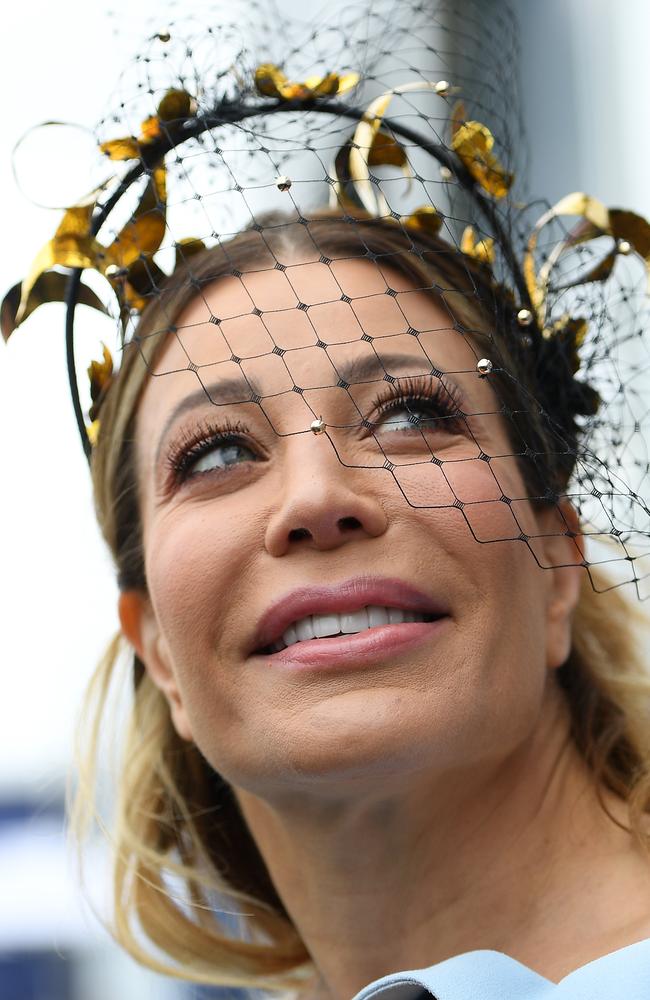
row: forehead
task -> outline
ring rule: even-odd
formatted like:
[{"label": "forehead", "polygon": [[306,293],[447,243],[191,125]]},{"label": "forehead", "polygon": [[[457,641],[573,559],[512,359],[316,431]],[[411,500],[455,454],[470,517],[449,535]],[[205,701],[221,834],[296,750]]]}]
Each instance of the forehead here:
[{"label": "forehead", "polygon": [[221,277],[201,289],[174,320],[174,329],[153,367],[153,374],[169,374],[166,391],[170,392],[172,379],[178,388],[189,386],[192,374],[211,384],[241,375],[260,396],[299,386],[307,387],[318,369],[318,384],[335,386],[341,379],[339,367],[367,369],[372,361],[400,355],[413,359],[415,374],[438,367],[445,371],[466,370],[476,364],[477,349],[455,326],[453,295],[435,294],[390,264],[360,259],[345,259],[324,263],[318,261],[252,271],[236,276]]}]

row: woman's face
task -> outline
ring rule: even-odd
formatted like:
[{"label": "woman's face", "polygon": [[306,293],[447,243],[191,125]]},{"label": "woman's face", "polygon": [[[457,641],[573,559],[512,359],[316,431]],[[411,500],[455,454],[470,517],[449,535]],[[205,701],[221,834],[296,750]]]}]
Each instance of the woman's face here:
[{"label": "woman's face", "polygon": [[[536,513],[524,498],[526,492],[490,377],[478,376],[476,346],[453,328],[448,309],[401,274],[362,259],[297,265],[221,279],[202,291],[184,311],[148,381],[137,416],[137,446],[148,595],[123,594],[120,613],[126,631],[169,701],[176,727],[231,784],[267,796],[344,787],[345,782],[402,780],[410,772],[455,770],[504,757],[527,738],[539,717],[552,670],[569,654],[571,611],[577,596],[577,569],[539,569],[579,561],[559,512]],[[316,416],[326,423],[326,433],[314,434],[309,428]]]}]

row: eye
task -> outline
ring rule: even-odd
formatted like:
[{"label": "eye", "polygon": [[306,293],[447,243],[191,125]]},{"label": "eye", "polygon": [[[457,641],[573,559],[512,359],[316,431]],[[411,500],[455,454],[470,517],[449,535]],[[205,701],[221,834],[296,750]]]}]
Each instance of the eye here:
[{"label": "eye", "polygon": [[403,385],[394,384],[379,398],[374,401],[373,408],[376,414],[373,429],[375,434],[396,433],[406,434],[410,432],[420,436],[423,431],[456,433],[464,429],[465,424],[463,411],[453,389],[449,389],[438,380],[433,381],[429,378],[405,380]]},{"label": "eye", "polygon": [[239,424],[216,427],[203,423],[191,431],[182,432],[180,439],[172,444],[167,460],[167,466],[172,487],[179,487],[185,482],[207,474],[218,476],[227,474],[240,465],[260,461],[260,454],[248,440],[246,430]]},{"label": "eye", "polygon": [[441,419],[439,413],[432,413],[430,401],[423,401],[411,398],[401,402],[395,401],[384,413],[381,420],[377,422],[375,433],[400,431],[405,432],[416,430],[431,429],[436,426],[445,426],[445,417]]},{"label": "eye", "polygon": [[201,455],[190,463],[188,471],[189,475],[193,475],[218,469],[224,470],[232,466],[245,461],[256,460],[251,449],[242,444],[230,439],[210,443],[206,442]]}]

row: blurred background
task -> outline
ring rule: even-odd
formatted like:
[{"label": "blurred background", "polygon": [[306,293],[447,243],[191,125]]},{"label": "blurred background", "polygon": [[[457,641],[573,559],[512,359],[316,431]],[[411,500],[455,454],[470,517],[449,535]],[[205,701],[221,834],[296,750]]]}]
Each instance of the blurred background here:
[{"label": "blurred background", "polygon": [[[38,312],[0,351],[0,461],[3,472],[0,493],[0,667],[3,685],[0,700],[0,999],[9,1000],[185,1000],[218,996],[218,992],[181,985],[142,969],[115,947],[81,894],[64,831],[64,789],[71,758],[72,736],[84,685],[115,626],[115,581],[93,519],[88,472],[75,429],[66,381],[62,307],[51,305]],[[605,202],[650,216],[650,132],[642,123],[650,87],[650,4],[640,0],[512,0],[520,25],[520,111],[528,135],[528,191],[554,201],[568,191],[584,190]],[[92,0],[25,1],[6,6],[0,38],[3,108],[0,142],[0,295],[25,274],[36,251],[53,233],[59,214],[33,205],[15,186],[10,152],[29,126],[51,119],[94,126],[119,75],[161,9],[155,0],[114,0],[109,8]],[[100,842],[88,865],[89,892],[100,915],[108,881]],[[312,0],[279,0],[278,7],[307,23],[321,5]],[[509,17],[501,0],[484,0],[485,16]],[[456,24],[463,21],[464,0],[449,3]],[[57,167],[44,159],[38,166],[46,175]],[[330,12],[345,0],[328,0]]]}]

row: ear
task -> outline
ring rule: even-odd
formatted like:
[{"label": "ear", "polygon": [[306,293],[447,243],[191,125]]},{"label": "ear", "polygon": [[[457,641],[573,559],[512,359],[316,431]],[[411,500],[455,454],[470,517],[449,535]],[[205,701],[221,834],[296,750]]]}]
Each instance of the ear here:
[{"label": "ear", "polygon": [[547,625],[547,640],[546,645],[547,665],[549,669],[557,669],[567,660],[571,650],[573,616],[579,600],[584,571],[584,542],[577,513],[569,501],[561,501],[553,507],[545,509],[539,518],[543,534],[537,541],[542,544],[538,552],[540,562],[548,576],[546,615]]},{"label": "ear", "polygon": [[128,590],[120,593],[118,601],[118,613],[122,631],[124,635],[134,648],[153,682],[164,695],[168,702],[172,721],[179,736],[188,741],[193,741],[192,732],[177,682],[168,645],[161,633],[154,611],[146,594],[137,590]]}]

